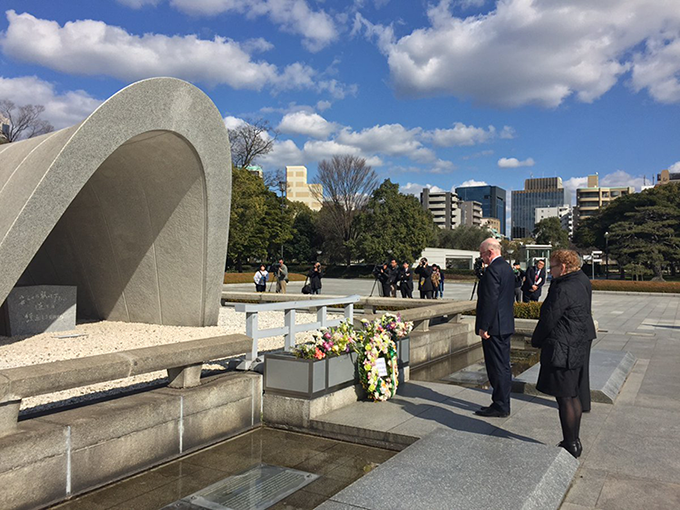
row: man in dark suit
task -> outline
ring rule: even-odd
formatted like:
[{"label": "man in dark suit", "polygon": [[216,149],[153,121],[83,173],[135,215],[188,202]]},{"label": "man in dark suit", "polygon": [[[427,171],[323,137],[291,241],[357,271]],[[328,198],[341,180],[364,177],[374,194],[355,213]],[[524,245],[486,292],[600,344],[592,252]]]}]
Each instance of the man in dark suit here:
[{"label": "man in dark suit", "polygon": [[538,301],[541,294],[541,290],[546,281],[546,275],[545,262],[542,260],[537,260],[536,265],[527,269],[523,286],[522,285],[523,297],[523,302]]},{"label": "man in dark suit", "polygon": [[475,414],[488,417],[507,417],[510,413],[510,396],[512,376],[510,365],[510,355],[511,337],[514,332],[514,292],[515,278],[512,268],[501,256],[501,245],[496,239],[488,238],[480,246],[480,256],[487,267],[479,283],[475,330],[481,338],[488,378],[493,389],[491,406],[480,408]]}]

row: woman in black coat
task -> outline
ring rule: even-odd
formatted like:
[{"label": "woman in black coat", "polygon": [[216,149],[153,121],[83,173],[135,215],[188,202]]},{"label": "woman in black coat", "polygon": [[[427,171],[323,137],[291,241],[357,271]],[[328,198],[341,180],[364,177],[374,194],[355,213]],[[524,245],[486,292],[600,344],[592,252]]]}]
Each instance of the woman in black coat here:
[{"label": "woman in black coat", "polygon": [[313,267],[308,274],[308,276],[311,288],[311,294],[319,294],[322,287],[321,281],[322,275],[320,263],[316,262]]},{"label": "woman in black coat", "polygon": [[418,288],[420,292],[420,299],[432,299],[434,288],[431,278],[433,270],[431,266],[429,266],[426,258],[422,258],[418,266],[415,270],[415,273],[419,275],[419,281]]},{"label": "woman in black coat", "polygon": [[589,279],[580,269],[580,260],[575,252],[568,250],[558,250],[552,254],[550,261],[551,265],[552,280],[548,295],[541,308],[540,318],[532,337],[532,346],[541,348],[541,366],[536,387],[539,391],[556,397],[564,440],[559,444],[575,457],[579,457],[582,451],[582,447],[579,436],[582,407],[579,397],[579,381],[584,370],[590,343],[596,336],[591,310],[592,289]]}]

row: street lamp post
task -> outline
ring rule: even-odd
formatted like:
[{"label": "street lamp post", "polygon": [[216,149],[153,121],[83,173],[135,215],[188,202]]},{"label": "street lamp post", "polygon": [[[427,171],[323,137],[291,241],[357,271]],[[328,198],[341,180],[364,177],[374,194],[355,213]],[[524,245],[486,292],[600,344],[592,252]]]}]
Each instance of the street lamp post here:
[{"label": "street lamp post", "polygon": [[609,275],[608,260],[608,243],[609,233],[607,230],[604,235],[605,239],[605,260],[606,274],[605,278],[608,279]]}]

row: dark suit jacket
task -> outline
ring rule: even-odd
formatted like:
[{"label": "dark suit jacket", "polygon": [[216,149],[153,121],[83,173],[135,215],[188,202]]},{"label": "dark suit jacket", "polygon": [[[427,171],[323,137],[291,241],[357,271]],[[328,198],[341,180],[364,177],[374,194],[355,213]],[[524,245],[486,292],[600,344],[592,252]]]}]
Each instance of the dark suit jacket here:
[{"label": "dark suit jacket", "polygon": [[537,299],[540,296],[542,288],[546,281],[546,269],[545,267],[539,272],[540,281],[537,287],[538,287],[536,291],[532,291],[531,288],[535,282],[537,272],[537,268],[534,266],[531,267],[526,270],[525,280],[522,289],[524,293],[530,295],[534,294]]},{"label": "dark suit jacket", "polygon": [[515,277],[512,268],[502,257],[498,257],[487,267],[479,284],[476,312],[475,335],[480,329],[486,331],[493,336],[502,336],[514,333],[514,289]]}]

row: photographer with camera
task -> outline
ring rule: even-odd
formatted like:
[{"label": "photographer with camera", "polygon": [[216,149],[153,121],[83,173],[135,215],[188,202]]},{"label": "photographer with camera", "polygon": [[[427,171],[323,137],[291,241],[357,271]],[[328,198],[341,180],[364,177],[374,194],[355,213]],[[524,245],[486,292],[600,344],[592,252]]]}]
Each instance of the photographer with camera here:
[{"label": "photographer with camera", "polygon": [[434,286],[431,278],[433,271],[432,267],[428,265],[428,261],[427,258],[422,258],[415,270],[415,273],[419,275],[419,283],[420,299],[433,299]]},{"label": "photographer with camera", "polygon": [[397,283],[399,280],[400,269],[395,259],[392,259],[388,268],[388,279],[390,287],[390,291],[389,295],[392,297],[396,297],[397,293]]},{"label": "photographer with camera", "polygon": [[400,270],[398,275],[399,287],[401,294],[402,298],[412,298],[413,286],[413,280],[410,265],[408,262],[404,262]]},{"label": "photographer with camera", "polygon": [[275,276],[276,280],[276,293],[286,293],[286,289],[288,281],[288,269],[285,264],[283,259],[279,259],[278,262],[273,263],[270,267],[270,272]]},{"label": "photographer with camera", "polygon": [[513,265],[513,270],[515,277],[515,302],[522,302],[522,288],[525,276],[525,272],[521,269],[519,261],[515,261]]},{"label": "photographer with camera", "polygon": [[321,280],[323,275],[321,269],[321,264],[317,261],[309,272],[307,276],[310,283],[311,294],[319,294],[322,287]]},{"label": "photographer with camera", "polygon": [[389,297],[391,293],[390,281],[391,273],[390,267],[387,263],[383,263],[374,267],[373,273],[376,280],[380,282],[379,295],[382,297]]}]

